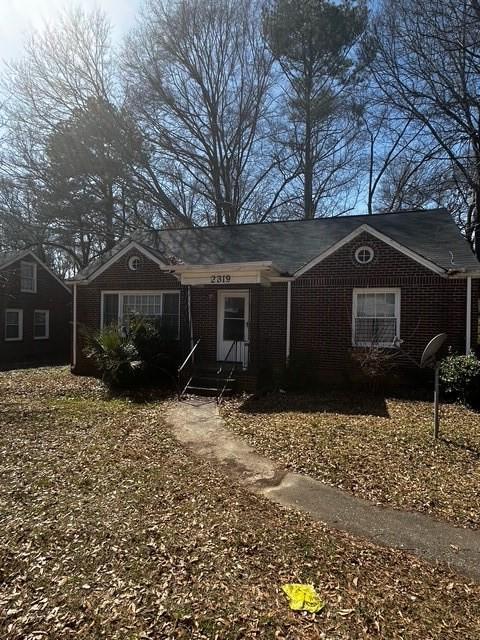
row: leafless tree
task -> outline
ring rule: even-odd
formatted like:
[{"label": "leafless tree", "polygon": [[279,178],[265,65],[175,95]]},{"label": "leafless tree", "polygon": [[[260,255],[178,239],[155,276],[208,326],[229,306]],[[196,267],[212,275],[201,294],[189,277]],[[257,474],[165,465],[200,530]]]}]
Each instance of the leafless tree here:
[{"label": "leafless tree", "polygon": [[53,252],[61,251],[78,267],[84,266],[96,255],[108,249],[128,231],[130,221],[138,225],[141,219],[143,192],[135,177],[149,160],[139,132],[133,133],[135,126],[122,104],[122,96],[114,61],[114,51],[110,38],[110,25],[104,14],[98,10],[87,13],[76,7],[59,14],[56,20],[31,36],[20,59],[8,64],[2,84],[6,122],[1,172],[6,192],[0,200],[0,219],[8,229],[14,219],[18,239],[26,245],[36,242],[50,247]]},{"label": "leafless tree", "polygon": [[[405,118],[414,120],[423,130],[423,145],[441,151],[431,160],[450,165],[451,184],[456,183],[470,192],[470,204],[465,209],[465,233],[473,244],[480,217],[480,99],[478,89],[480,75],[480,15],[478,2],[471,0],[446,0],[439,2],[432,0],[400,0],[395,3],[385,2],[374,26],[366,53],[371,60],[370,69],[385,102]],[[476,242],[476,251],[480,256],[480,243]]]},{"label": "leafless tree", "polygon": [[241,222],[255,215],[252,205],[259,192],[267,183],[275,168],[268,149],[267,123],[271,60],[260,37],[258,7],[253,0],[177,0],[146,3],[138,29],[128,39],[124,64],[130,99],[154,155],[153,174],[169,187],[187,210],[194,200],[198,223],[231,224]]}]

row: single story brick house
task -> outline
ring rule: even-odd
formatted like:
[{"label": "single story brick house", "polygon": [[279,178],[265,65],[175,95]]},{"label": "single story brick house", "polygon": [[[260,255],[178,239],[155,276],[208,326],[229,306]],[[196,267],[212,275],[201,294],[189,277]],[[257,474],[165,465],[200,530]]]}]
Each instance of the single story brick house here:
[{"label": "single story brick house", "polygon": [[259,373],[269,368],[280,372],[290,360],[301,359],[322,378],[348,380],[353,352],[373,346],[394,350],[400,344],[410,358],[418,361],[427,342],[437,333],[447,332],[449,345],[460,353],[470,352],[478,343],[480,265],[448,212],[443,209],[382,214],[204,228],[170,229],[153,232],[139,232],[118,244],[112,251],[80,272],[72,283],[74,300],[73,372],[91,374],[93,365],[84,357],[79,327],[99,328],[112,323],[122,325],[132,313],[160,318],[176,333],[185,354],[198,342],[195,354],[196,362],[215,362],[233,360],[241,364],[243,381],[252,386]]},{"label": "single story brick house", "polygon": [[67,363],[69,359],[71,332],[71,292],[67,285],[44,263],[30,250],[0,254],[0,369],[6,369],[18,366],[56,364]]}]

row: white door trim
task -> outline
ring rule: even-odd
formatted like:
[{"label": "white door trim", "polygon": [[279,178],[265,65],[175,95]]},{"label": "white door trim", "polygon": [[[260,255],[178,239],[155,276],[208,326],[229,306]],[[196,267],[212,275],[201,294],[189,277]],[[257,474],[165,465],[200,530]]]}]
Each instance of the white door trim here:
[{"label": "white door trim", "polygon": [[[249,324],[250,302],[250,290],[235,290],[225,289],[223,290],[218,290],[217,295],[217,360],[223,360],[225,356],[224,350],[225,348],[223,338],[224,304],[225,298],[230,297],[239,296],[244,297],[245,301],[245,316],[244,320],[245,324],[245,329],[244,333],[245,337],[244,344],[249,342]],[[242,350],[242,357],[243,367],[247,366],[248,349],[244,348]]]}]

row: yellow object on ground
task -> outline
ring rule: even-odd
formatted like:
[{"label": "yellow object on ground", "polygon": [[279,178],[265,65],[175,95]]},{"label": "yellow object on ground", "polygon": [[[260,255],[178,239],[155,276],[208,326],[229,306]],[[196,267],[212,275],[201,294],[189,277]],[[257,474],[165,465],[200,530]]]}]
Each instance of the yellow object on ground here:
[{"label": "yellow object on ground", "polygon": [[291,583],[282,585],[282,589],[287,596],[290,608],[296,611],[307,611],[313,613],[320,611],[326,604],[320,599],[313,586],[314,585],[305,584]]}]

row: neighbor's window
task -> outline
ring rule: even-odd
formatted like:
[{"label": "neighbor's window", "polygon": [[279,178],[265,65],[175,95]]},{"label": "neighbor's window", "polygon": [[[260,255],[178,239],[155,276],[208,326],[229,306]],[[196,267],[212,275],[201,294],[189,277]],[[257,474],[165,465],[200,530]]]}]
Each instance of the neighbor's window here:
[{"label": "neighbor's window", "polygon": [[37,289],[37,267],[36,263],[31,262],[27,262],[21,261],[21,291],[35,293]]},{"label": "neighbor's window", "polygon": [[5,312],[5,341],[17,341],[22,340],[23,336],[23,311],[20,309],[7,309]]},{"label": "neighbor's window", "polygon": [[371,346],[388,347],[393,345],[395,338],[400,338],[400,289],[356,289],[353,293],[353,346]]},{"label": "neighbor's window", "polygon": [[180,310],[180,295],[178,291],[172,292],[135,292],[123,293],[109,292],[103,294],[103,326],[115,324],[122,326],[127,325],[130,318],[136,314],[158,322],[162,328],[170,330],[175,338],[179,338]]},{"label": "neighbor's window", "polygon": [[34,310],[34,339],[49,339],[49,310]]}]

